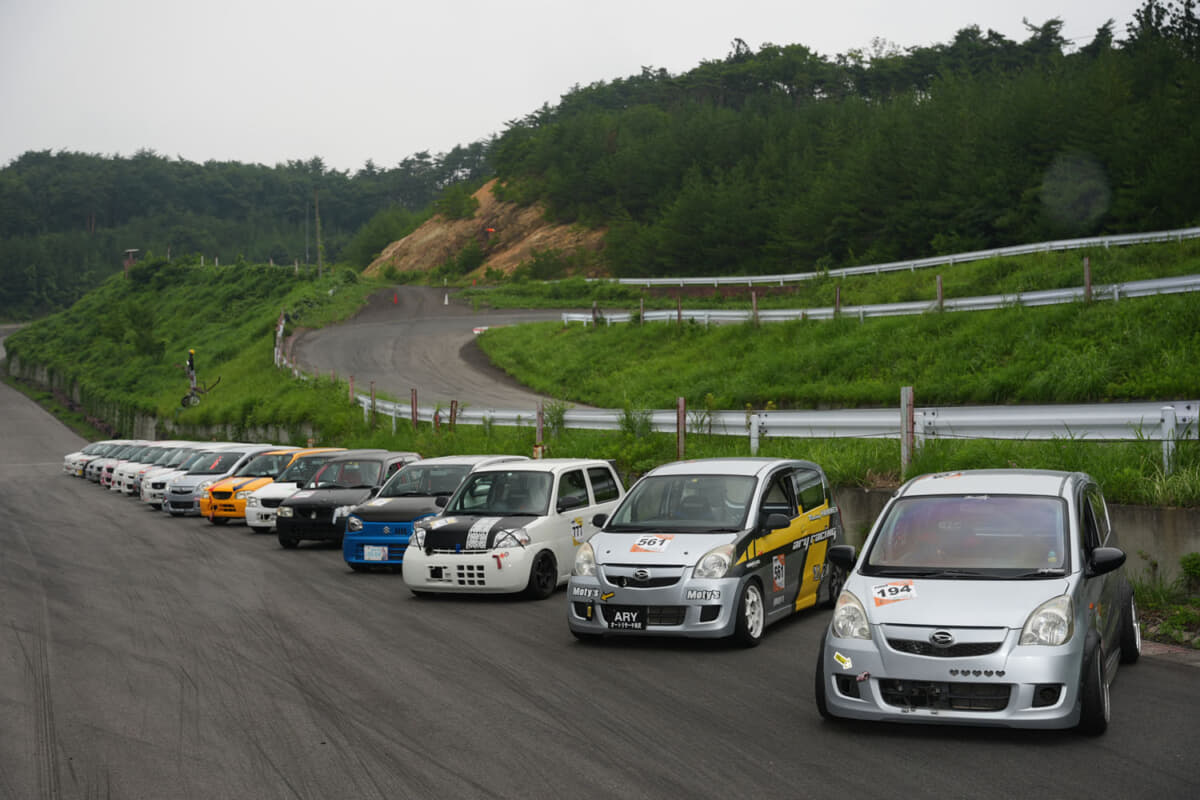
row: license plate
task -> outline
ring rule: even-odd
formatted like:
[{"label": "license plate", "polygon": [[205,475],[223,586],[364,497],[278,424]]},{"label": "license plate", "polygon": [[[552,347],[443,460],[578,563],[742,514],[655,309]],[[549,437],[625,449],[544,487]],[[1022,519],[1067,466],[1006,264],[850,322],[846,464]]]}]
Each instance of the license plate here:
[{"label": "license plate", "polygon": [[646,630],[646,607],[615,607],[611,609],[611,617],[608,624],[611,629],[632,630]]},{"label": "license plate", "polygon": [[380,546],[364,545],[364,561],[386,561],[388,557],[388,546]]}]

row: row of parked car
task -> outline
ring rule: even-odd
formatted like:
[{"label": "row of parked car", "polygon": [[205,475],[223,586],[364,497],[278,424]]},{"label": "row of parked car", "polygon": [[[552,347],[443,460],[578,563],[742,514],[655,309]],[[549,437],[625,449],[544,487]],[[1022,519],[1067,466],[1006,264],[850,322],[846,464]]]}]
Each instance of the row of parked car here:
[{"label": "row of parked car", "polygon": [[1109,687],[1119,663],[1136,662],[1142,648],[1137,610],[1103,496],[1096,482],[1084,473],[1005,469],[921,476],[900,487],[871,527],[859,552],[848,543],[827,476],[819,465],[802,459],[730,458],[683,461],[656,467],[627,490],[610,462],[591,459],[537,459],[508,455],[421,458],[418,453],[222,443],[107,441],[65,456],[64,471],[131,495],[174,516],[202,516],[217,526],[240,520],[257,532],[274,531],[282,548],[295,548],[304,540],[340,542],[349,569],[399,568],[412,593],[520,593],[543,600],[565,584],[567,628],[581,641],[617,635],[729,637],[748,647],[760,642],[768,625],[808,608],[834,609],[817,655],[813,697],[823,717],[1104,731],[1110,718]]}]

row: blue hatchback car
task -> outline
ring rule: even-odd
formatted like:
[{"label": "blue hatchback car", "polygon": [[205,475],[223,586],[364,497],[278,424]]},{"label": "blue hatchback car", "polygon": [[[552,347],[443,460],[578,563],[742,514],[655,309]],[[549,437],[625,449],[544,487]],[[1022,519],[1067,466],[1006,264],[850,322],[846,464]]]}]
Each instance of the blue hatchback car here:
[{"label": "blue hatchback car", "polygon": [[354,507],[349,514],[343,541],[343,557],[353,571],[364,571],[374,567],[400,567],[415,521],[439,513],[438,498],[447,498],[454,493],[464,478],[476,467],[502,462],[528,460],[523,456],[475,456],[467,455],[430,458],[409,464],[397,472],[372,499]]}]

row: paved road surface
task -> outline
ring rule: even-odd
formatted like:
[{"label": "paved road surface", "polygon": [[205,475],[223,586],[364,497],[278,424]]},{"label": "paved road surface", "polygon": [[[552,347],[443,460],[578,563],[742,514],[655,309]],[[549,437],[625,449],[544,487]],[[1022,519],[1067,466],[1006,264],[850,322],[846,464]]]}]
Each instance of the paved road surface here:
[{"label": "paved road surface", "polygon": [[1152,656],[1121,672],[1113,693],[1113,726],[1097,741],[1066,733],[942,729],[820,722],[811,701],[813,654],[829,612],[806,613],[770,629],[760,647],[747,651],[715,643],[658,641],[576,643],[566,629],[563,591],[540,603],[496,598],[417,600],[396,574],[352,574],[334,549],[312,546],[289,551],[241,526],[214,527],[199,519],[171,519],[60,471],[62,455],[84,443],[25,397],[0,383],[0,800],[79,798],[610,798],[849,797],[1124,797],[1193,798],[1200,795],[1195,749],[1200,737],[1200,672],[1172,660]]},{"label": "paved road surface", "polygon": [[420,406],[442,405],[447,408],[453,399],[474,408],[535,409],[540,400],[554,400],[531,391],[491,365],[474,344],[475,327],[496,327],[523,322],[560,320],[562,311],[535,310],[517,311],[474,311],[469,305],[449,298],[442,289],[409,286],[380,293],[351,321],[300,334],[293,347],[293,358],[303,371],[328,376],[334,369],[340,379],[354,375],[356,392],[367,393],[372,380],[377,391],[407,402],[416,387]]}]

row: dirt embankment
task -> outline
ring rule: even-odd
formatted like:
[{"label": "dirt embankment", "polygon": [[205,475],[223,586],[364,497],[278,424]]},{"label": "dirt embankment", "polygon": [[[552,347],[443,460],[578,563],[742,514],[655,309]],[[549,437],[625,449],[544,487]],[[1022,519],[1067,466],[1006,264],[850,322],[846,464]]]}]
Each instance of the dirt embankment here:
[{"label": "dirt embankment", "polygon": [[392,243],[364,271],[374,277],[390,266],[399,271],[430,271],[456,256],[472,240],[478,242],[486,255],[484,263],[476,272],[481,274],[491,269],[508,274],[533,257],[534,251],[558,251],[566,255],[582,249],[596,251],[602,248],[603,230],[548,223],[541,205],[523,207],[496,199],[492,191],[495,181],[490,181],[474,194],[480,205],[472,219],[449,220],[438,214],[402,240]]}]

